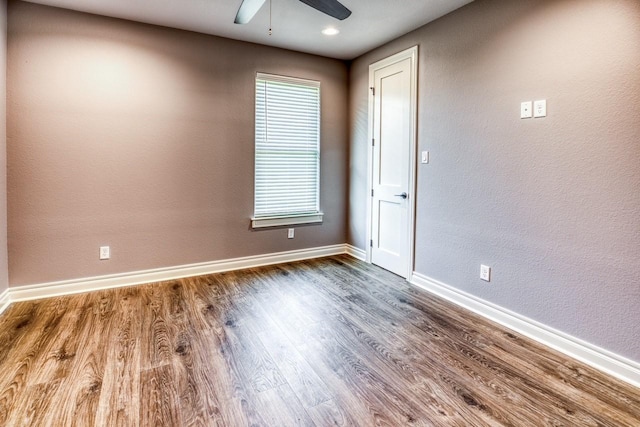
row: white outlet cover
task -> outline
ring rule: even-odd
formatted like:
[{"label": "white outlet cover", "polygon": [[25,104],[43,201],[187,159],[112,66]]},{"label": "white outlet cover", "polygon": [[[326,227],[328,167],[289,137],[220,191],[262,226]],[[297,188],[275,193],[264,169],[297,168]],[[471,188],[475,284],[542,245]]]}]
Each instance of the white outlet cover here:
[{"label": "white outlet cover", "polygon": [[546,117],[547,115],[547,104],[546,100],[538,100],[534,102],[533,110],[534,112],[534,117],[537,118]]},{"label": "white outlet cover", "polygon": [[480,274],[480,278],[485,281],[490,282],[491,278],[491,267],[485,265],[481,265]]},{"label": "white outlet cover", "polygon": [[295,235],[295,229],[291,228],[289,230],[288,228],[288,233],[287,235],[288,239],[293,239]]},{"label": "white outlet cover", "polygon": [[522,102],[521,105],[521,117],[522,119],[531,118],[533,117],[533,103],[532,101],[528,101],[526,102]]},{"label": "white outlet cover", "polygon": [[101,246],[99,250],[99,259],[102,260],[106,260],[110,259],[110,247],[108,246]]}]

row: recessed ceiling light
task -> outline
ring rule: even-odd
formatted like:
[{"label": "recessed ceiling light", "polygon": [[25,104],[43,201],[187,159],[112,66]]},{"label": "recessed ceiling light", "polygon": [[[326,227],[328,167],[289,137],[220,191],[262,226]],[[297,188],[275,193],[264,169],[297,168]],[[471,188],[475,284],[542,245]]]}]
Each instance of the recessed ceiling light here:
[{"label": "recessed ceiling light", "polygon": [[322,34],[329,36],[331,36],[339,34],[340,31],[339,30],[335,28],[330,27],[322,30]]}]

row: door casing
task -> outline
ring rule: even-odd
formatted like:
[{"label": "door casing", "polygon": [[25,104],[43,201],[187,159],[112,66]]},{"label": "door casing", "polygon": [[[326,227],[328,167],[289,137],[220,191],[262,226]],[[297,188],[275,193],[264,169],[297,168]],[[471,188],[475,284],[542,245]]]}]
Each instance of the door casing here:
[{"label": "door casing", "polygon": [[405,277],[408,281],[412,276],[414,268],[415,231],[416,193],[417,127],[418,46],[415,46],[369,65],[369,73],[368,134],[367,199],[367,219],[366,262],[371,263],[371,245],[373,221],[372,216],[372,199],[371,194],[373,186],[373,147],[372,143],[374,136],[374,98],[373,89],[375,82],[374,77],[377,70],[407,59],[411,59],[410,120],[410,126],[409,133],[410,137],[408,201],[407,241],[408,270]]}]

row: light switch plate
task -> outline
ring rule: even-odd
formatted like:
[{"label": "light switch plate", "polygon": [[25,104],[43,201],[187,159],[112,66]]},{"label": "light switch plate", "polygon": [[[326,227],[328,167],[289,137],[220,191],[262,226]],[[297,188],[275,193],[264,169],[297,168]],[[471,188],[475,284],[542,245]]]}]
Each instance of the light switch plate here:
[{"label": "light switch plate", "polygon": [[547,105],[546,100],[538,100],[534,102],[533,110],[534,112],[534,117],[537,118],[546,117],[547,113]]},{"label": "light switch plate", "polygon": [[429,151],[422,151],[421,156],[421,163],[424,164],[428,164],[429,162]]},{"label": "light switch plate", "polygon": [[521,118],[523,119],[532,118],[533,116],[533,104],[530,100],[526,102],[522,102],[521,105]]}]

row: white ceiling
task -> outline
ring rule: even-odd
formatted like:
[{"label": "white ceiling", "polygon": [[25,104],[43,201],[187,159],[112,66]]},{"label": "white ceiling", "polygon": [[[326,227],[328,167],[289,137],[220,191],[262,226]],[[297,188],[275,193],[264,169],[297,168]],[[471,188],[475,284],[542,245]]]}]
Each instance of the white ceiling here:
[{"label": "white ceiling", "polygon": [[[272,21],[273,35],[268,36],[269,20],[269,0],[263,6],[250,23],[243,25],[233,24],[234,18],[242,0],[28,0],[30,2],[187,30],[342,59],[352,59],[368,51],[469,3],[474,0],[340,0],[354,13],[343,22],[322,14],[297,0],[272,0]],[[322,35],[320,30],[331,26],[340,30],[340,34],[332,37]]]}]

